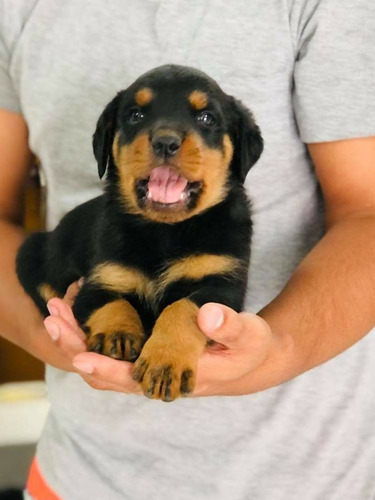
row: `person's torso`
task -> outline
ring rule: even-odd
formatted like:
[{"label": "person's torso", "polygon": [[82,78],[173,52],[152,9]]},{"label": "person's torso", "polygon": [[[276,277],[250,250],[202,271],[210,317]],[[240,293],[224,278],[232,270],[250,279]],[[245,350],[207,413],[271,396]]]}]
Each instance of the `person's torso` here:
[{"label": "person's torso", "polygon": [[[254,231],[246,310],[257,311],[279,293],[297,265],[323,234],[323,215],[318,185],[304,145],[299,139],[292,106],[294,51],[290,30],[287,1],[271,0],[202,1],[198,0],[116,0],[109,2],[74,0],[38,0],[30,14],[12,55],[11,71],[30,130],[30,145],[41,161],[48,185],[48,225],[51,229],[66,211],[101,192],[90,141],[100,112],[116,92],[126,87],[145,71],[168,62],[198,67],[218,81],[224,91],[240,99],[253,111],[266,143],[261,160],[249,173],[245,184],[253,206]],[[375,417],[373,395],[375,370],[370,358],[375,340],[372,334],[344,354],[290,382],[260,394],[235,398],[223,397],[180,400],[169,405],[139,397],[94,391],[76,375],[48,368],[48,377],[51,412],[38,449],[40,465],[49,482],[67,500],[161,499],[171,496],[178,499],[253,500],[368,500],[375,495],[370,473],[374,465],[375,445],[369,415]]]}]

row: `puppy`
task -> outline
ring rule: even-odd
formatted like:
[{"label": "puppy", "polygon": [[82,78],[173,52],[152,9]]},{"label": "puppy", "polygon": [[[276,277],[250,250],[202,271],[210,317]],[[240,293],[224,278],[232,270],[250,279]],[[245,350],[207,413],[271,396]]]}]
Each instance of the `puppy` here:
[{"label": "puppy", "polygon": [[62,297],[68,285],[81,277],[86,279],[76,298],[73,312],[87,336],[87,349],[117,359],[135,362],[133,378],[139,382],[146,397],[168,401],[191,394],[194,389],[198,359],[208,341],[197,326],[197,311],[206,302],[219,302],[240,312],[243,307],[247,283],[251,234],[250,210],[243,183],[249,169],[260,157],[263,147],[261,134],[250,112],[238,101],[221,90],[218,84],[201,71],[176,65],[166,65],[147,72],[109,103],[99,118],[92,142],[100,179],[106,174],[104,195],[83,204],[66,214],[54,231],[36,233],[27,238],[17,256],[17,270],[20,282],[44,315],[49,315],[45,303],[54,296]]}]

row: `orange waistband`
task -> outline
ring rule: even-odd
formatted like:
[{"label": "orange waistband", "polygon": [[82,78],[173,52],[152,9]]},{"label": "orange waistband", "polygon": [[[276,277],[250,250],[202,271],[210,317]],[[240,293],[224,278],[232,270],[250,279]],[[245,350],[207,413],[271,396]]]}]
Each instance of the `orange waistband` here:
[{"label": "orange waistband", "polygon": [[26,488],[28,493],[36,500],[63,500],[55,494],[46,482],[42,476],[37,463],[36,459],[34,457],[30,470]]}]

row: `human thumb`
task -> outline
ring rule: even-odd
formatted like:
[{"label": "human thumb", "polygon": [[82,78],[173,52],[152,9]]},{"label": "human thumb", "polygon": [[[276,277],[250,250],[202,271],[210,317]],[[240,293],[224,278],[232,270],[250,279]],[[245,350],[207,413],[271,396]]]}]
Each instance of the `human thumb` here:
[{"label": "human thumb", "polygon": [[241,335],[244,329],[244,321],[240,314],[228,307],[224,305],[216,303],[207,303],[201,307],[198,313],[198,326],[206,336],[215,341],[223,344],[229,347],[235,346]]}]

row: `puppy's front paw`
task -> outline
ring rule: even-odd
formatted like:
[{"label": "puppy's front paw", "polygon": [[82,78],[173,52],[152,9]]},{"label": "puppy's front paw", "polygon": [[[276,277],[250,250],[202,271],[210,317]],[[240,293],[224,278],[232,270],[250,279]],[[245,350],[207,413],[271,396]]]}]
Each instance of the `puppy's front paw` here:
[{"label": "puppy's front paw", "polygon": [[196,373],[196,369],[182,358],[180,359],[175,355],[155,349],[146,349],[147,344],[135,364],[133,374],[133,379],[139,382],[146,397],[154,399],[161,399],[166,402],[170,402],[181,396],[187,396],[193,392],[195,385]]},{"label": "puppy's front paw", "polygon": [[130,361],[135,361],[138,357],[146,340],[141,321],[137,312],[127,301],[120,299],[109,303],[94,311],[84,325],[84,329],[88,336],[87,345],[89,351],[96,352],[116,359]]},{"label": "puppy's front paw", "polygon": [[180,396],[187,396],[192,393],[195,387],[198,359],[206,344],[206,338],[199,329],[197,323],[197,315],[198,307],[188,299],[181,299],[165,308],[156,322],[151,336],[145,344],[139,357],[134,366],[133,379],[139,382],[145,395],[154,399],[161,399],[168,402],[172,401]]},{"label": "puppy's front paw", "polygon": [[88,351],[95,352],[111,357],[115,359],[134,362],[138,357],[142,349],[145,339],[143,336],[126,332],[117,331],[112,333],[96,333],[89,336],[87,343]]}]

